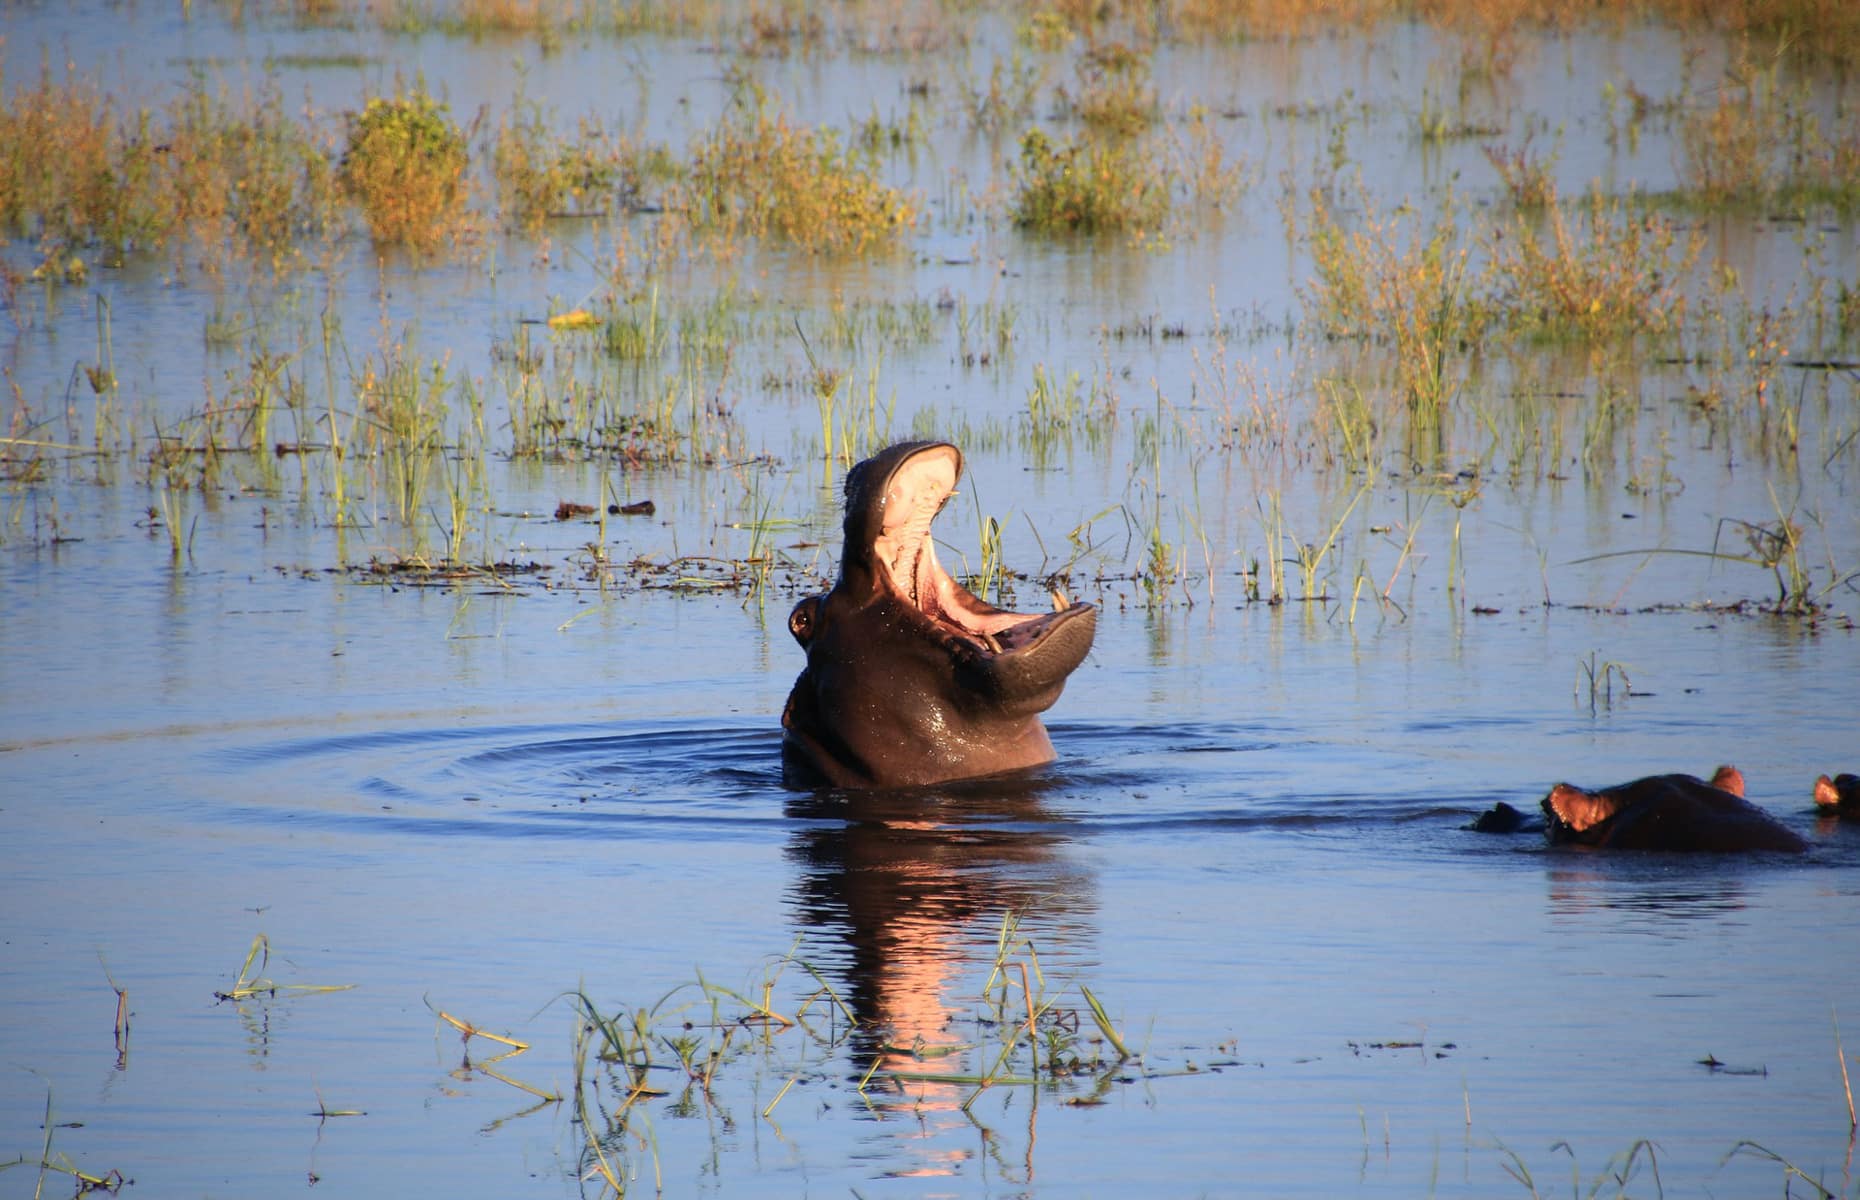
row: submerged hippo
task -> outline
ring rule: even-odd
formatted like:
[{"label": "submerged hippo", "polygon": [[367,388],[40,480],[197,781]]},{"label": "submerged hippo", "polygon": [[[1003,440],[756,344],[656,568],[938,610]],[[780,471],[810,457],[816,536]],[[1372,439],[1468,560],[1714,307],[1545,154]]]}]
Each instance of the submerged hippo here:
[{"label": "submerged hippo", "polygon": [[1090,651],[1095,631],[1095,607],[1054,601],[1056,611],[1038,615],[1009,612],[989,605],[958,584],[936,561],[930,525],[954,491],[964,463],[957,447],[943,442],[911,442],[890,447],[851,468],[845,480],[844,544],[838,580],[829,592],[802,600],[792,611],[788,626],[808,657],[782,713],[785,778],[794,786],[878,787],[923,785],[1032,767],[1051,761],[1055,753],[1038,716],[1060,697],[1066,679]]},{"label": "submerged hippo", "polygon": [[1814,798],[1818,811],[1824,816],[1860,817],[1860,775],[1843,773],[1831,778],[1824,774],[1817,778],[1814,788]]},{"label": "submerged hippo", "polygon": [[1552,841],[1618,849],[1725,852],[1762,850],[1802,853],[1807,842],[1744,798],[1744,780],[1735,767],[1722,765],[1709,783],[1685,774],[1653,776],[1593,792],[1558,783],[1541,803],[1547,820],[1546,833]]}]

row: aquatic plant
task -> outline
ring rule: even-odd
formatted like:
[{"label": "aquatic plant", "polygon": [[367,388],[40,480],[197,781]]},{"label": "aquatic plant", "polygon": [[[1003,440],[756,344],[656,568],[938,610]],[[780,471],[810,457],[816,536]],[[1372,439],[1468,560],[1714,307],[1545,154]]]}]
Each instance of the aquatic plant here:
[{"label": "aquatic plant", "polygon": [[1169,213],[1172,198],[1159,162],[1151,151],[1126,142],[1111,143],[1089,138],[1056,142],[1038,127],[1028,130],[1021,139],[1019,161],[1015,169],[1016,191],[1011,210],[1015,224],[1046,233],[1155,232]]},{"label": "aquatic plant", "polygon": [[549,217],[598,215],[605,212],[616,195],[623,202],[639,188],[636,162],[586,117],[573,138],[556,137],[540,105],[519,99],[515,112],[501,119],[492,139],[492,170],[506,224],[533,232]]},{"label": "aquatic plant", "polygon": [[870,168],[842,149],[835,131],[792,124],[785,114],[772,113],[760,94],[738,100],[728,115],[694,145],[686,176],[676,190],[684,210],[700,230],[778,239],[807,249],[857,254],[891,243],[917,222],[915,204],[899,190],[881,183]]},{"label": "aquatic plant", "polygon": [[[1582,1173],[1573,1148],[1567,1142],[1557,1142],[1550,1150],[1566,1153],[1571,1161],[1572,1193],[1596,1199],[1611,1185],[1618,1200],[1625,1200],[1630,1194],[1628,1186],[1637,1176],[1643,1163],[1652,1177],[1657,1194],[1664,1195],[1659,1176],[1656,1144],[1646,1139],[1640,1139],[1609,1159],[1586,1192],[1582,1188]],[[1496,1144],[1503,1157],[1501,1168],[1535,1197],[1542,1195],[1524,1159],[1509,1147],[1500,1142]]]},{"label": "aquatic plant", "polygon": [[227,251],[268,255],[280,267],[294,254],[293,241],[330,230],[337,217],[328,155],[311,132],[285,115],[276,88],[267,87],[243,110],[194,80],[163,110],[121,111],[88,79],[54,82],[47,71],[34,86],[14,90],[0,109],[0,231],[36,238],[47,248],[47,274],[76,281],[84,274],[83,260],[67,248],[95,242],[105,264],[120,265],[133,250],[148,251],[178,240],[199,249],[210,270]]},{"label": "aquatic plant", "polygon": [[271,947],[267,935],[261,932],[255,935],[233,985],[223,992],[213,992],[216,1000],[237,1002],[262,996],[273,997],[280,991],[298,993],[328,993],[349,990],[355,985],[280,984],[261,974],[268,964]]},{"label": "aquatic plant", "polygon": [[[1401,214],[1385,218],[1367,203],[1359,222],[1346,228],[1321,190],[1313,189],[1307,238],[1316,274],[1307,299],[1329,335],[1367,338],[1387,347],[1393,354],[1394,386],[1409,433],[1409,447],[1423,463],[1434,461],[1443,419],[1464,378],[1464,347],[1475,341],[1489,320],[1452,217],[1451,203],[1428,230]],[[1340,427],[1363,450],[1362,420],[1350,418],[1350,409],[1333,406],[1333,415],[1347,418]]]},{"label": "aquatic plant", "polygon": [[[876,1112],[915,1107],[927,1092],[948,1092],[964,1113],[993,1088],[1036,1088],[1065,1095],[1074,1104],[1091,1104],[1120,1083],[1161,1076],[1145,1065],[1098,994],[1083,983],[1052,988],[1041,968],[1037,951],[1012,911],[1005,913],[971,1013],[953,1015],[951,1040],[933,1045],[906,1038],[856,1012],[822,974],[792,950],[734,989],[702,973],[645,1004],[608,1006],[578,988],[563,996],[575,1016],[573,1093],[583,1175],[624,1196],[627,1181],[648,1170],[663,1183],[665,1165],[652,1123],[654,1112],[686,1117],[726,1109],[726,1085],[739,1084],[745,1074],[780,1082],[757,1115],[771,1121],[789,1093],[813,1077],[801,1064],[848,1052],[871,1057],[855,1085],[858,1098]],[[675,1082],[659,1087],[667,1072]]]},{"label": "aquatic plant", "polygon": [[1130,135],[1144,131],[1157,119],[1157,90],[1150,81],[1150,56],[1124,43],[1112,41],[1091,46],[1079,58],[1076,68],[1078,83],[1076,96],[1061,92],[1061,98],[1088,127],[1111,134]]},{"label": "aquatic plant", "polygon": [[[531,1049],[529,1044],[513,1037],[492,1032],[442,1010],[433,1008],[429,1002],[428,1008],[434,1012],[436,1019],[458,1031],[464,1054],[464,1070],[489,1077],[537,1097],[542,1103],[559,1103],[565,1098],[558,1093],[521,1081],[495,1069],[494,1065],[519,1056]],[[472,1059],[470,1049],[473,1039],[482,1039],[506,1048],[486,1059]]]},{"label": "aquatic plant", "polygon": [[1690,207],[1759,209],[1779,205],[1800,211],[1824,206],[1845,215],[1860,211],[1860,115],[1845,104],[1836,110],[1832,127],[1826,132],[1805,87],[1793,91],[1784,81],[1780,52],[1766,61],[1753,61],[1747,44],[1727,68],[1713,105],[1687,108],[1679,127],[1686,171],[1686,189],[1666,199]]},{"label": "aquatic plant", "polygon": [[1496,317],[1514,332],[1544,337],[1601,340],[1672,331],[1682,326],[1688,303],[1683,281],[1703,248],[1703,237],[1697,231],[1683,238],[1674,222],[1656,213],[1639,211],[1631,198],[1610,197],[1597,189],[1572,206],[1552,197],[1538,219],[1522,214],[1489,233],[1493,276],[1497,281],[1491,303]]},{"label": "aquatic plant", "polygon": [[101,1175],[91,1174],[78,1167],[67,1155],[53,1150],[55,1129],[62,1127],[54,1119],[53,1098],[49,1085],[42,1123],[44,1137],[36,1162],[22,1156],[10,1162],[0,1162],[0,1172],[18,1166],[35,1166],[39,1170],[34,1196],[42,1195],[47,1172],[68,1176],[76,1185],[76,1196],[99,1191],[118,1196],[124,1186],[133,1182],[115,1168]]},{"label": "aquatic plant", "polygon": [[1740,1154],[1773,1162],[1782,1168],[1785,1196],[1791,1195],[1791,1181],[1798,1181],[1814,1191],[1819,1200],[1839,1200],[1840,1193],[1827,1187],[1789,1159],[1750,1139],[1743,1139],[1734,1145],[1721,1159],[1721,1164]]},{"label": "aquatic plant", "polygon": [[1557,157],[1555,151],[1547,155],[1535,153],[1531,146],[1531,137],[1527,134],[1522,143],[1515,148],[1507,144],[1490,143],[1483,148],[1485,156],[1499,176],[1514,209],[1525,212],[1541,211],[1556,200],[1556,188],[1553,175]]},{"label": "aquatic plant", "polygon": [[379,350],[364,361],[354,386],[365,447],[379,455],[388,474],[389,490],[396,516],[404,526],[417,522],[430,468],[444,444],[445,422],[451,411],[449,393],[451,386],[446,359],[424,360],[412,346],[406,330],[396,337],[384,337]]},{"label": "aquatic plant", "polygon": [[985,86],[966,77],[961,83],[962,107],[972,128],[988,131],[1003,130],[1025,119],[1034,111],[1036,99],[1048,73],[1044,62],[1029,60],[1017,45],[1008,56],[996,56],[992,61]]},{"label": "aquatic plant", "polygon": [[448,108],[416,85],[410,93],[370,98],[360,113],[350,113],[346,146],[338,174],[345,190],[360,206],[375,241],[428,249],[455,232],[465,203],[468,156],[465,137],[448,115]]}]

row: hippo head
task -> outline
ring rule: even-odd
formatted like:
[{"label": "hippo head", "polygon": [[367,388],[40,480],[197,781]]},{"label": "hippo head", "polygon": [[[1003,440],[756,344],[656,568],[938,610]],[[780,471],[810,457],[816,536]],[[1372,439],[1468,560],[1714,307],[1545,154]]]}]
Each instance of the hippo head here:
[{"label": "hippo head", "polygon": [[1808,847],[1805,841],[1745,798],[1745,780],[1734,766],[1720,766],[1709,782],[1682,773],[1652,776],[1592,792],[1560,782],[1542,802],[1550,841],[1619,849],[1718,852],[1773,851],[1800,853]]},{"label": "hippo head", "polygon": [[1819,811],[1825,814],[1840,815],[1860,815],[1860,776],[1848,773],[1842,773],[1831,778],[1826,774],[1819,775],[1814,786],[1814,799]]},{"label": "hippo head", "polygon": [[1095,630],[1094,606],[1056,601],[1054,612],[1019,614],[988,605],[957,582],[937,561],[930,524],[955,491],[964,464],[959,449],[945,442],[914,442],[893,446],[851,468],[845,480],[844,543],[838,580],[829,592],[802,600],[791,613],[788,627],[808,656],[783,713],[785,773],[792,784],[855,787],[923,785],[1026,768],[1050,761],[1055,755],[1038,715],[1052,705],[1091,647]]},{"label": "hippo head", "polygon": [[1556,784],[1542,803],[1552,841],[1593,841],[1600,837],[1608,823],[1621,814],[1662,804],[1672,805],[1677,798],[1703,805],[1722,807],[1719,796],[1742,799],[1745,789],[1744,777],[1734,765],[1719,765],[1708,784],[1688,775],[1655,776],[1600,791],[1587,791],[1566,783]]}]

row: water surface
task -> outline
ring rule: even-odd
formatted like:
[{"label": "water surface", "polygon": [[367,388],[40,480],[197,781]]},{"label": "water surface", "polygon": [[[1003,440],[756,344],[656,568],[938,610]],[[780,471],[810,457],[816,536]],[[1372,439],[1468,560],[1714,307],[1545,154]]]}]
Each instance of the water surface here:
[{"label": "water surface", "polygon": [[[886,176],[925,193],[929,217],[902,254],[846,264],[763,246],[665,279],[665,304],[735,296],[738,338],[697,371],[730,414],[729,454],[714,463],[514,460],[497,372],[521,322],[599,294],[594,260],[628,220],[494,239],[490,258],[379,265],[355,235],[326,276],[219,283],[145,259],[74,288],[13,290],[6,371],[38,436],[87,447],[96,402],[74,386],[107,310],[131,447],[56,453],[0,490],[0,1153],[4,1195],[33,1191],[50,1093],[53,1153],[154,1195],[598,1193],[573,1088],[612,1076],[575,1058],[575,992],[608,1014],[653,1011],[654,1088],[604,1148],[638,1195],[1520,1195],[1600,1182],[1644,1141],[1628,1191],[1726,1195],[1802,1194],[1755,1141],[1840,1196],[1860,1195],[1836,1042],[1860,1040],[1860,828],[1816,821],[1808,791],[1818,771],[1857,770],[1851,577],[1860,549],[1854,391],[1840,371],[1784,371],[1801,449],[1779,456],[1748,417],[1712,418],[1692,397],[1712,380],[1750,385],[1739,342],[1678,362],[1552,346],[1490,347],[1433,454],[1352,467],[1312,427],[1318,376],[1384,385],[1376,346],[1330,345],[1304,324],[1309,254],[1284,228],[1341,125],[1352,169],[1385,205],[1502,202],[1476,138],[1418,145],[1414,114],[1450,81],[1457,48],[1419,25],[1362,36],[1161,48],[1155,73],[1168,111],[1203,102],[1254,180],[1230,205],[1151,245],[1038,239],[960,200],[1006,184],[1013,141],[952,117],[954,84],[1013,52],[1011,23],[986,14],[965,49],[751,57],[712,37],[575,38],[546,54],[527,38],[412,36],[150,9],[13,7],[4,48],[8,89],[68,55],[127,100],[160,105],[191,69],[238,88],[271,77],[326,113],[419,72],[462,113],[529,95],[566,124],[588,109],[677,145],[726,111],[732,70],[747,70],[811,123],[901,112],[931,77],[930,137]],[[1032,776],[899,794],[803,793],[781,786],[777,716],[801,660],[784,627],[789,604],[834,571],[840,462],[823,453],[796,338],[855,303],[928,315],[923,334],[835,346],[835,361],[888,400],[882,438],[929,432],[964,442],[971,474],[939,525],[946,563],[972,570],[984,517],[999,516],[1020,604],[1041,605],[1050,572],[1102,608],[1095,650],[1050,716],[1058,762]],[[365,467],[343,521],[322,459],[234,456],[211,486],[185,489],[183,553],[152,518],[151,430],[196,413],[271,329],[320,388],[322,351],[304,330],[329,303],[362,357],[383,326],[480,385],[490,419],[472,555],[539,569],[454,583],[372,570],[441,548],[443,491],[407,520]],[[1672,125],[1611,137],[1605,84],[1666,96],[1717,69],[1727,48],[1655,28],[1533,36],[1503,87],[1467,99],[1466,117],[1559,137],[1562,185],[1675,186]],[[1812,842],[1801,858],[1586,854],[1465,828],[1498,800],[1528,808],[1558,779],[1595,785],[1739,764],[1755,800]],[[1700,217],[1747,313],[1853,277],[1853,221]],[[1059,1052],[1103,1063],[1036,1086],[893,1079],[911,1047],[999,1044],[1025,969]],[[1801,527],[1822,608],[1812,620],[1771,615],[1772,571],[1695,554],[1790,513]],[[1041,439],[1025,423],[1036,366],[1113,394],[1114,420]],[[708,1094],[677,1069],[675,1042],[763,997],[798,1026],[738,1023]],[[696,557],[738,563],[770,535],[784,557],[764,592],[672,584]],[[1283,604],[1255,598],[1260,568],[1335,529],[1309,601],[1292,563]],[[491,1069],[564,1099],[551,1103],[478,1069],[497,1050],[462,1044],[439,1010],[531,1046]],[[1017,314],[999,359],[965,362],[962,315],[996,304]],[[220,1001],[261,932],[275,983],[348,986]],[[557,522],[558,501],[653,498],[653,517]],[[1851,336],[1802,322],[1794,357],[1852,355]],[[1140,568],[1152,529],[1172,546],[1180,577],[1147,588]],[[1137,1058],[1111,1063],[1080,986],[1099,998]],[[202,327],[231,313],[253,321],[252,339],[209,343]],[[1844,85],[1809,72],[1814,104],[1835,105]],[[133,1014],[119,1049],[112,980]]]}]

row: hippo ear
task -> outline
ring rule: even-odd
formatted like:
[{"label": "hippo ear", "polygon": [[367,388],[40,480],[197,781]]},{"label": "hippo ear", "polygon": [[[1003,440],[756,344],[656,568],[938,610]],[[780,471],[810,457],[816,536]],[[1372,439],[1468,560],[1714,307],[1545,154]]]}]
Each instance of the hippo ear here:
[{"label": "hippo ear", "polygon": [[1814,801],[1818,807],[1826,809],[1834,809],[1839,806],[1840,798],[1833,780],[1826,773],[1817,777],[1814,787]]},{"label": "hippo ear", "polygon": [[1741,772],[1733,765],[1726,764],[1718,767],[1711,780],[1713,786],[1739,797],[1745,796],[1745,782]]},{"label": "hippo ear", "polygon": [[816,595],[801,600],[792,610],[788,620],[788,629],[803,649],[807,648],[817,633],[820,625],[820,610],[824,597]]}]

